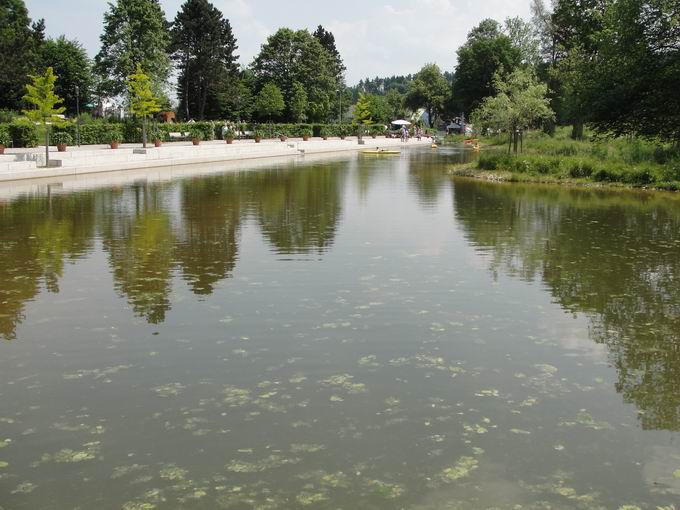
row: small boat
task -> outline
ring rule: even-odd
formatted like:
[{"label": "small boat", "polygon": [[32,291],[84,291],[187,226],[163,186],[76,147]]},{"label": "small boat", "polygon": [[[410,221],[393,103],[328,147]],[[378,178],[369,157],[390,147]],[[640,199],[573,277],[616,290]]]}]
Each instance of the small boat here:
[{"label": "small boat", "polygon": [[437,149],[438,147],[438,145],[436,144],[432,144],[431,147],[433,149]]},{"label": "small boat", "polygon": [[362,154],[369,155],[399,155],[401,151],[393,150],[380,149],[376,149],[374,150],[365,150],[361,152]]}]

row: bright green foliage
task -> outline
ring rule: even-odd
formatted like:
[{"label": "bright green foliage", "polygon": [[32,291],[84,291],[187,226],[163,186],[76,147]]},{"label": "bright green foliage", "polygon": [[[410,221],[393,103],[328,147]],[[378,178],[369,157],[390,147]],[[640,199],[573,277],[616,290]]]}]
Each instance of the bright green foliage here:
[{"label": "bright green foliage", "polygon": [[64,113],[66,107],[60,106],[56,106],[64,101],[55,93],[55,85],[57,77],[51,67],[46,70],[44,75],[36,76],[31,76],[32,82],[31,84],[26,85],[27,94],[22,99],[34,107],[28,110],[24,110],[24,114],[31,120],[35,122],[60,124],[64,120],[58,116]]},{"label": "bright green foliage", "polygon": [[436,64],[426,64],[415,76],[413,81],[409,86],[405,101],[407,106],[412,109],[425,108],[428,114],[430,127],[434,127],[435,119],[443,114],[450,92],[450,86],[440,69]]},{"label": "bright green foliage", "polygon": [[[41,53],[42,64],[45,68],[52,67],[59,78],[55,86],[56,93],[64,99],[64,104],[69,115],[75,115],[77,111],[76,104],[78,95],[81,112],[90,101],[93,87],[92,65],[83,46],[78,41],[66,39],[62,36],[56,39],[47,39],[42,46]],[[80,89],[76,95],[76,87]]]},{"label": "bright green foliage", "polygon": [[519,131],[529,128],[539,121],[554,118],[554,113],[550,108],[546,85],[538,82],[532,71],[524,69],[518,69],[504,79],[499,76],[496,77],[495,84],[497,92],[495,96],[485,98],[480,107],[473,113],[473,123],[478,126],[505,130],[510,134],[514,144],[514,151],[517,152],[518,147]]},{"label": "bright green foliage", "polygon": [[290,109],[291,117],[294,122],[300,123],[305,122],[307,116],[306,113],[308,109],[308,97],[303,85],[298,82],[294,83],[289,105]]},{"label": "bright green foliage", "polygon": [[186,0],[174,20],[172,34],[172,50],[174,60],[179,64],[180,74],[178,81],[178,98],[180,102],[180,110],[185,118],[219,118],[228,107],[224,102],[225,96],[238,89],[236,42],[229,20],[224,18],[222,12],[206,0]]},{"label": "bright green foliage", "polygon": [[146,123],[148,118],[161,110],[160,105],[152,90],[151,80],[144,72],[140,64],[137,64],[135,73],[131,74],[128,80],[128,90],[130,106],[130,111],[135,115],[142,118],[143,124],[143,144],[145,148],[147,141],[146,130]]},{"label": "bright green foliage", "polygon": [[127,79],[135,70],[137,63],[141,64],[150,77],[157,94],[168,78],[170,70],[170,61],[168,54],[170,35],[163,10],[158,0],[115,0],[104,15],[104,31],[100,38],[102,46],[100,51],[95,58],[95,69],[101,80],[100,93],[111,96],[124,94]]},{"label": "bright green foliage", "polygon": [[24,0],[0,0],[0,108],[19,110],[21,105],[21,98],[29,75],[36,70],[39,62],[39,51],[44,28],[44,22],[40,21],[32,25],[25,4]]},{"label": "bright green foliage", "polygon": [[522,59],[521,51],[515,46],[509,37],[501,32],[499,24],[492,20],[485,20],[468,34],[467,42],[458,51],[458,62],[455,75],[453,107],[455,111],[469,113],[478,107],[485,98],[494,94],[494,77],[500,72],[512,72],[520,63]]},{"label": "bright green foliage", "polygon": [[271,121],[272,117],[277,117],[281,115],[285,108],[284,96],[278,86],[273,83],[267,83],[256,97],[255,106],[255,110],[262,118],[266,118]]},{"label": "bright green foliage", "polygon": [[361,93],[355,108],[354,115],[354,124],[367,125],[373,123],[371,101],[368,95]]},{"label": "bright green foliage", "polygon": [[28,110],[24,110],[24,113],[29,120],[41,124],[45,132],[46,158],[46,164],[49,164],[49,124],[59,125],[63,124],[63,120],[59,115],[64,113],[65,107],[59,106],[63,101],[55,92],[55,85],[57,77],[50,66],[43,75],[31,77],[33,83],[26,85],[27,94],[22,98],[26,102],[34,107]]},{"label": "bright green foliage", "polygon": [[318,122],[327,120],[337,114],[333,107],[335,103],[339,85],[337,75],[336,61],[318,39],[305,30],[294,31],[287,28],[283,28],[270,36],[251,66],[257,82],[261,88],[268,83],[274,83],[283,94],[286,107],[285,116],[287,120],[292,118],[291,102],[296,82],[302,85],[307,94],[308,104],[306,114],[309,121]]}]

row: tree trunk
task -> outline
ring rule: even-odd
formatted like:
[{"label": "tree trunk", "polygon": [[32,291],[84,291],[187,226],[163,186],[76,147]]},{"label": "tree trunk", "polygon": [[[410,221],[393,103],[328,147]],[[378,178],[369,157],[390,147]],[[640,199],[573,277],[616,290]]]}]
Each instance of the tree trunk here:
[{"label": "tree trunk", "polygon": [[510,154],[511,153],[513,140],[513,132],[511,129],[509,133],[509,137],[508,154]]},{"label": "tree trunk", "polygon": [[147,120],[145,115],[143,118],[142,126],[143,144],[143,148],[147,148]]},{"label": "tree trunk", "polygon": [[45,166],[49,168],[49,126],[46,122],[44,125],[45,131],[45,155],[46,157],[45,162]]},{"label": "tree trunk", "polygon": [[518,152],[519,132],[516,128],[513,133],[513,146],[514,154],[517,154]]},{"label": "tree trunk", "polygon": [[186,121],[190,120],[189,101],[189,72],[190,72],[189,68],[188,57],[185,66],[185,88],[184,92],[185,98],[185,109]]},{"label": "tree trunk", "polygon": [[576,119],[573,123],[572,129],[571,138],[575,140],[582,140],[584,137],[584,123],[582,119]]},{"label": "tree trunk", "polygon": [[523,153],[523,130],[520,130],[520,135],[519,133],[520,139],[520,152]]}]

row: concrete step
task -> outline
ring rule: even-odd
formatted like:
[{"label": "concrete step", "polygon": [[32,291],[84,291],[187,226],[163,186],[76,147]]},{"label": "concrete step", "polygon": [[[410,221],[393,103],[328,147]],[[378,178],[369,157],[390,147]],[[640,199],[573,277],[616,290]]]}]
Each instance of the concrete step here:
[{"label": "concrete step", "polygon": [[8,162],[0,161],[0,172],[12,172],[16,171],[36,169],[38,167],[34,161],[18,161]]}]

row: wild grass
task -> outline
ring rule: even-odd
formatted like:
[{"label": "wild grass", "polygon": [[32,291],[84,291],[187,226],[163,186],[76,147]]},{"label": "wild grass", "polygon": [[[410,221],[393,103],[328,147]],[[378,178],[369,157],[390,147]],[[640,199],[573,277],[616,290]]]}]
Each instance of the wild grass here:
[{"label": "wild grass", "polygon": [[[636,139],[593,139],[578,141],[568,138],[568,129],[560,129],[553,138],[541,133],[534,133],[524,138],[524,152],[517,154],[508,154],[506,150],[500,148],[483,151],[476,163],[477,169],[484,171],[497,171],[510,172],[511,176],[509,180],[558,180],[580,180],[602,183],[617,183],[637,187],[652,187],[671,190],[680,190],[680,148]],[[488,138],[481,141],[485,145],[499,145],[500,139]]]}]

